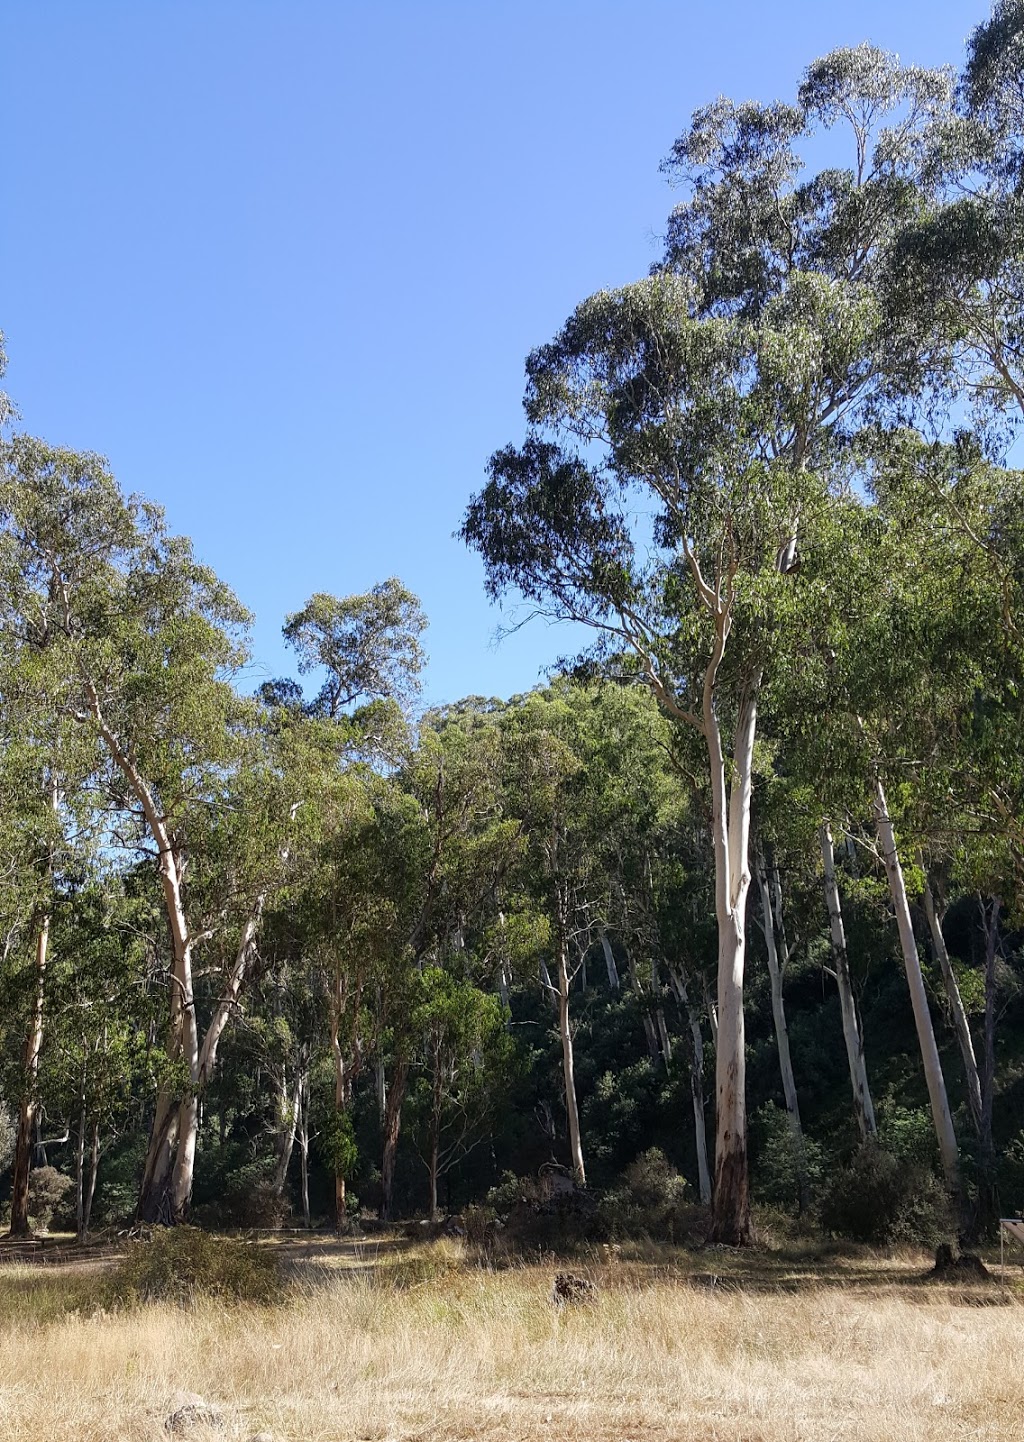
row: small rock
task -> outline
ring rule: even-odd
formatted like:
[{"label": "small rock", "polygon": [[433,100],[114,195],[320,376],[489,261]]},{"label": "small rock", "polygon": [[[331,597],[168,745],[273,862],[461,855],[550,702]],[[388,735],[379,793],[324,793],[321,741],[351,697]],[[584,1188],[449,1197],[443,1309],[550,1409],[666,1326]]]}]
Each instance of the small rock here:
[{"label": "small rock", "polygon": [[560,1308],[569,1305],[577,1305],[595,1301],[597,1294],[597,1289],[594,1283],[588,1279],[569,1272],[560,1272],[555,1275],[551,1298],[554,1305]]},{"label": "small rock", "polygon": [[224,1426],[224,1410],[216,1404],[207,1401],[196,1393],[181,1391],[175,1394],[171,1403],[172,1410],[165,1419],[165,1430],[174,1433],[185,1433],[194,1427],[201,1426],[220,1428]]}]

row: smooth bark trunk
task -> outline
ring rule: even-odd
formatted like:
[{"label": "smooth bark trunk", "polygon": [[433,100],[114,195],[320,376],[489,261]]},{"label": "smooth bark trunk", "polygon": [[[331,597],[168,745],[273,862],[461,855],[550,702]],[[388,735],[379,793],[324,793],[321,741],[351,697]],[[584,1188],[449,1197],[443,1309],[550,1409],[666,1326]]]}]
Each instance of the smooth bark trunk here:
[{"label": "smooth bark trunk", "polygon": [[281,1112],[279,1119],[278,1154],[273,1185],[278,1196],[282,1195],[285,1189],[288,1172],[297,1132],[302,1082],[302,1071],[297,1068],[294,1086],[290,1094],[286,1084],[286,1074],[282,1072],[282,1085],[279,1105]]},{"label": "smooth bark trunk", "polygon": [[[784,1099],[796,1170],[799,1211],[806,1211],[809,1201],[806,1165],[806,1153],[799,1109],[799,1103],[792,1063],[784,1003],[783,984],[786,946],[781,928],[781,886],[779,891],[777,908],[769,884],[767,870],[763,856],[757,857],[757,877],[761,903],[763,935],[765,939],[769,970],[773,1019]],[[780,957],[780,943],[784,951]],[[777,936],[776,925],[780,928]]]},{"label": "smooth bark trunk", "polygon": [[943,918],[936,905],[934,894],[930,884],[926,884],[923,897],[923,905],[931,939],[933,954],[940,970],[964,1068],[968,1107],[976,1134],[981,1138],[983,1127],[982,1088],[970,1026],[955,973],[947,950],[942,927]]},{"label": "smooth bark trunk", "polygon": [[82,1229],[82,1242],[87,1240],[91,1223],[91,1216],[97,1183],[100,1154],[100,1129],[99,1120],[93,1122],[90,1156],[89,1174],[85,1199]]},{"label": "smooth bark trunk", "polygon": [[620,979],[612,945],[605,930],[601,929],[600,941],[605,962],[609,986],[613,992],[618,992],[620,988]]},{"label": "smooth bark trunk", "polygon": [[873,808],[877,833],[895,912],[931,1108],[947,1186],[957,1204],[961,1203],[961,1193],[958,1148],[931,1018],[894,831],[881,779],[875,779]]},{"label": "smooth bark trunk", "polygon": [[308,1117],[308,1074],[303,1073],[300,1091],[300,1112],[299,1135],[300,1159],[300,1191],[304,1225],[307,1230],[311,1228],[308,1176],[309,1142]]},{"label": "smooth bark trunk", "polygon": [[711,685],[705,684],[705,733],[712,783],[712,830],[715,864],[716,917],[718,928],[718,1011],[716,1061],[716,1138],[711,1239],[720,1244],[741,1246],[754,1242],[750,1211],[745,1086],[745,1039],[743,995],[746,935],[745,926],[747,898],[750,884],[749,843],[753,749],[756,727],[758,678],[753,680],[738,709],[732,769],[731,793],[727,793],[726,764],[715,706],[712,674]]},{"label": "smooth bark trunk", "polygon": [[85,1220],[85,1159],[87,1126],[86,1105],[86,1075],[84,1061],[80,1085],[79,1108],[79,1119],[76,1142],[75,1155],[76,1238],[79,1243],[84,1242]]},{"label": "smooth bark trunk", "polygon": [[10,1236],[30,1236],[29,1205],[29,1179],[32,1165],[33,1139],[37,1121],[37,1092],[39,1063],[44,1031],[45,987],[51,919],[47,912],[40,920],[36,939],[35,956],[35,980],[32,1015],[23,1050],[23,1090],[20,1103],[12,1182]]},{"label": "smooth bark trunk", "polygon": [[582,1148],[578,1107],[574,1073],[574,1060],[569,1005],[569,977],[564,935],[560,939],[557,953],[558,989],[558,1020],[562,1053],[563,1073],[571,1162],[575,1184],[580,1187],[586,1187],[586,1178]]},{"label": "smooth bark trunk", "polygon": [[850,972],[845,933],[836,873],[832,835],[829,823],[825,821],[820,828],[819,839],[823,863],[825,897],[829,918],[832,961],[839,995],[844,1040],[852,1089],[855,1117],[862,1142],[874,1139],[878,1133],[867,1073],[862,1036]]}]

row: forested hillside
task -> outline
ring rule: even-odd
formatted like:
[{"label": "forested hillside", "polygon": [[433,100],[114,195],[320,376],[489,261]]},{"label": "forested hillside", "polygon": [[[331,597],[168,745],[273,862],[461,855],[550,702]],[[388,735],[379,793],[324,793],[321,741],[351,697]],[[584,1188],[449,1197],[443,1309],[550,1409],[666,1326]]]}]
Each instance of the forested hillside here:
[{"label": "forested hillside", "polygon": [[971,38],[962,72],[921,70],[867,44],[814,61],[795,93],[771,105],[718,100],[696,113],[664,163],[677,193],[658,264],[635,284],[584,298],[556,336],[528,356],[524,433],[498,448],[456,528],[482,561],[487,595],[592,631],[584,655],[540,655],[549,679],[528,694],[421,706],[428,617],[398,578],[355,596],[318,591],[282,624],[294,675],[257,683],[246,606],[166,523],[155,499],[125,494],[103,460],[26,436],[0,397],[0,1195],[13,1236],[49,1225],[87,1232],[188,1219],[219,1229],[469,1214],[464,1226],[551,1225],[603,1240],[630,1228],[749,1244],[762,1217],[873,1242],[983,1235],[1024,1203],[1024,474],[1016,468],[1024,393],[1024,4],[1005,0]]}]

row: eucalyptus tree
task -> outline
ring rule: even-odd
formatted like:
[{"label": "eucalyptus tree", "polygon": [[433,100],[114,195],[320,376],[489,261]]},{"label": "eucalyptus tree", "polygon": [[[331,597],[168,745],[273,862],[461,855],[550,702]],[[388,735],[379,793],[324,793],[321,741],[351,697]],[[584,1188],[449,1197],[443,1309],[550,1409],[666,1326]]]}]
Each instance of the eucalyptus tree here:
[{"label": "eucalyptus tree", "polygon": [[[279,864],[292,799],[278,794],[279,773],[265,752],[259,714],[235,692],[230,679],[246,658],[247,613],[209,569],[196,562],[187,541],[167,535],[158,507],[122,494],[102,460],[18,436],[3,449],[2,525],[14,583],[6,597],[9,620],[37,652],[59,654],[61,682],[52,700],[57,713],[79,723],[105,754],[110,841],[133,857],[150,856],[160,876],[170,942],[168,1054],[180,1073],[160,1089],[139,1209],[147,1216],[182,1217],[189,1205],[198,1132],[199,1095],[215,1063],[219,1039],[243,987],[269,882]],[[193,958],[199,946],[213,951],[221,977],[205,1035],[199,1032]]]},{"label": "eucalyptus tree", "polygon": [[[300,954],[291,958],[292,965],[323,980],[334,1083],[334,1106],[319,1145],[334,1167],[337,1224],[346,1222],[346,1177],[354,1158],[350,1118],[352,1086],[362,1067],[365,1047],[364,995],[368,987],[381,988],[395,958],[404,957],[408,925],[393,857],[385,853],[388,814],[402,808],[402,797],[385,773],[409,754],[411,711],[425,658],[419,641],[427,623],[417,598],[392,577],[364,594],[338,597],[318,592],[284,622],[283,636],[297,656],[299,674],[319,678],[319,691],[308,701],[294,682],[277,681],[260,688],[276,733],[287,740],[294,766],[305,773],[308,804],[300,815],[296,867],[289,898],[299,926],[289,928]],[[297,1119],[297,1101],[286,1106]]]},{"label": "eucalyptus tree", "polygon": [[428,1173],[430,1221],[437,1221],[439,1182],[463,1156],[486,1139],[501,1097],[512,1081],[515,1049],[498,998],[481,990],[472,980],[440,967],[425,967],[421,974],[414,1022],[421,1036],[414,1065],[416,1075],[411,1094],[417,1150]]},{"label": "eucalyptus tree", "polygon": [[[819,593],[798,574],[840,482],[844,441],[888,370],[892,342],[873,289],[882,254],[900,220],[913,213],[923,180],[922,133],[949,99],[949,80],[864,46],[830,55],[810,66],[795,105],[714,104],[696,114],[666,164],[688,195],[670,218],[665,265],[647,280],[585,300],[552,343],[533,352],[527,363],[528,440],[493,456],[488,484],[470,505],[461,534],[483,557],[492,597],[514,588],[537,610],[594,627],[608,651],[627,649],[669,715],[703,737],[710,775],[719,945],[715,1238],[732,1244],[750,1241],[742,996],[753,753],[759,703],[786,682],[792,638],[814,613]],[[801,144],[840,121],[849,128],[852,161],[800,182]]]}]

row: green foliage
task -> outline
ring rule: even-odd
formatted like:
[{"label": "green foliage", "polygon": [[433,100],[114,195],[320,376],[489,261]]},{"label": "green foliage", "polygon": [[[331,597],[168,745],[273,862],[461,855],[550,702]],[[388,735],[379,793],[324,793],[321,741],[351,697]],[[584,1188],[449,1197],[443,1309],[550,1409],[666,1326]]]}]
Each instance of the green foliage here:
[{"label": "green foliage", "polygon": [[691,1203],[685,1179],[670,1164],[661,1149],[651,1148],[639,1156],[625,1168],[619,1185],[605,1194],[600,1203],[599,1214],[608,1234],[615,1237],[645,1237],[673,1242],[682,1240],[698,1229],[702,1219],[700,1210]]},{"label": "green foliage", "polygon": [[955,1235],[956,1227],[950,1207],[948,1196],[934,1172],[898,1158],[873,1143],[860,1148],[850,1163],[834,1172],[821,1203],[821,1224],[828,1233],[871,1245],[918,1244],[930,1247]]},{"label": "green foliage", "polygon": [[285,1291],[277,1258],[270,1248],[237,1239],[217,1237],[193,1227],[155,1228],[148,1239],[132,1241],[110,1280],[109,1299],[115,1305],[128,1306],[151,1301],[173,1302],[183,1307],[206,1298],[266,1305],[282,1300]]},{"label": "green foliage", "polygon": [[29,1180],[29,1213],[43,1232],[49,1229],[56,1214],[60,1213],[63,1204],[73,1186],[73,1180],[52,1166],[48,1165],[32,1169]]},{"label": "green foliage", "polygon": [[798,1152],[785,1110],[769,1101],[757,1109],[752,1119],[751,1136],[754,1152],[752,1171],[754,1192],[760,1202],[785,1209],[794,1214],[798,1209],[800,1200],[801,1176],[806,1184],[809,1199],[813,1200],[820,1191],[826,1168],[824,1146],[804,1132],[802,1155]]}]

